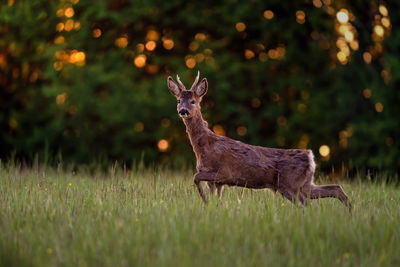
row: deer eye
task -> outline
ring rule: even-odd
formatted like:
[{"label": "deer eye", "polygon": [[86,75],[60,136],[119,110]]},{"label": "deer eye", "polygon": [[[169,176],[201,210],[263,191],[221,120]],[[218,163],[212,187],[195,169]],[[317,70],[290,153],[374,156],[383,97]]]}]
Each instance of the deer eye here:
[{"label": "deer eye", "polygon": [[178,104],[181,102],[179,98],[177,101]]},{"label": "deer eye", "polygon": [[193,101],[192,99],[191,104],[194,105],[195,103],[194,99]]}]

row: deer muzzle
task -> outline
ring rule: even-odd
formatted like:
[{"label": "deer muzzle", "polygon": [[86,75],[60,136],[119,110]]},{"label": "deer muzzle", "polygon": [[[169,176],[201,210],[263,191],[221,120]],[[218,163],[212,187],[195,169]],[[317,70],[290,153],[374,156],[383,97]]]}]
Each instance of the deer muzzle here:
[{"label": "deer muzzle", "polygon": [[182,109],[178,112],[180,116],[189,116],[189,113],[187,109]]}]

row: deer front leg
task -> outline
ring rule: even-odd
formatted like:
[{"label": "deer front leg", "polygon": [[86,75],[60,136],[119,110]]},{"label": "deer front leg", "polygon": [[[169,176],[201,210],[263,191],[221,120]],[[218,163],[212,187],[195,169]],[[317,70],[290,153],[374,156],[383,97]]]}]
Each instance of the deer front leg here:
[{"label": "deer front leg", "polygon": [[194,175],[194,182],[197,187],[198,190],[200,195],[205,203],[207,203],[207,199],[205,195],[202,187],[200,183],[202,181],[212,182],[212,184],[215,180],[216,174],[215,172],[199,172]]}]

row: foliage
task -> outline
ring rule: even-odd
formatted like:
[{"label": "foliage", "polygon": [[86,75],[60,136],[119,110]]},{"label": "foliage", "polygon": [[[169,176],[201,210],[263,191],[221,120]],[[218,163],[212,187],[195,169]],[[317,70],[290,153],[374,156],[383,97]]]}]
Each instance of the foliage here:
[{"label": "foliage", "polygon": [[[71,160],[82,164],[95,160],[121,160],[129,163],[144,157],[146,162],[172,162],[177,165],[193,161],[194,157],[186,137],[183,125],[177,117],[174,98],[168,93],[165,80],[168,75],[180,74],[184,83],[191,84],[198,68],[202,77],[208,77],[210,88],[202,109],[212,128],[220,133],[252,144],[288,148],[312,148],[324,170],[329,170],[333,166],[348,169],[381,169],[393,174],[400,170],[399,119],[399,90],[400,68],[399,59],[400,31],[390,25],[399,25],[399,3],[386,4],[389,15],[374,1],[277,1],[185,1],[89,0],[49,1],[38,0],[22,1],[9,1],[0,6],[0,83],[3,89],[0,93],[0,125],[2,129],[0,157],[5,158],[14,150],[17,157],[32,159],[37,152],[42,159]],[[339,28],[348,25],[346,32],[353,34],[353,43],[338,44],[341,34]],[[341,24],[336,16],[342,9],[347,12],[350,22]],[[329,147],[328,155],[321,158],[318,152],[322,144]],[[159,149],[156,144],[164,138],[168,147]],[[382,37],[376,34],[376,25],[383,28]],[[384,17],[389,21],[389,26],[382,26]]]},{"label": "foliage", "polygon": [[400,261],[398,250],[400,243],[400,234],[398,224],[400,213],[398,206],[400,196],[398,187],[389,184],[365,182],[343,185],[355,208],[352,214],[336,199],[313,200],[306,209],[295,205],[268,190],[249,190],[232,187],[226,189],[221,200],[212,197],[209,205],[204,206],[190,178],[193,172],[176,172],[166,169],[149,170],[141,169],[130,172],[116,166],[111,167],[109,173],[81,171],[75,172],[44,168],[36,165],[31,169],[23,169],[12,164],[2,164],[0,171],[0,266],[210,266],[331,266],[335,265],[356,266],[397,266]]}]

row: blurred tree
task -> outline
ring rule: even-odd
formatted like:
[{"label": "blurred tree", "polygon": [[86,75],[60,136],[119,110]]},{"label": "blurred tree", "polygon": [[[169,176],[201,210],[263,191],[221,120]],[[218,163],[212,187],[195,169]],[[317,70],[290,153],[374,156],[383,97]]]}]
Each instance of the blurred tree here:
[{"label": "blurred tree", "polygon": [[210,89],[203,103],[203,110],[214,131],[252,144],[288,148],[313,148],[323,170],[330,170],[332,166],[353,170],[366,168],[394,173],[400,171],[399,119],[399,59],[400,31],[391,25],[399,25],[399,4],[358,0],[353,2],[324,0],[282,2],[276,0],[239,2],[234,0],[193,2],[180,0],[164,1],[110,1],[66,0],[51,2],[41,0],[11,1],[1,4],[0,17],[0,83],[3,89],[0,94],[0,124],[2,128],[0,158],[8,157],[13,150],[18,157],[30,159],[37,153],[44,159],[54,158],[86,163],[95,160],[122,160],[128,162],[144,158],[146,162],[169,162],[177,165],[195,160],[182,125],[175,111],[175,101],[166,88],[165,80],[167,76],[179,73],[185,83],[190,85],[198,68],[209,81]]}]

